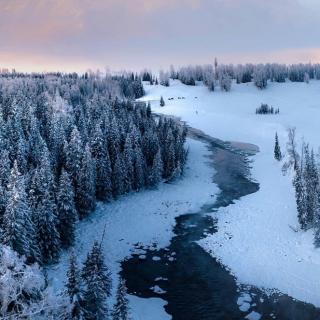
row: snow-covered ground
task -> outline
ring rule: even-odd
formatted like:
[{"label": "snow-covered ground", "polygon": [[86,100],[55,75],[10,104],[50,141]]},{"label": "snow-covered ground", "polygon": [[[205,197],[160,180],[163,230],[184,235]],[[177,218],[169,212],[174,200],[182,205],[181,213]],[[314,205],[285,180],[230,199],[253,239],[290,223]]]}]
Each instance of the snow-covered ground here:
[{"label": "snow-covered ground", "polygon": [[[203,143],[188,139],[189,154],[184,177],[170,184],[163,183],[156,189],[143,191],[125,196],[111,203],[106,204],[100,203],[95,212],[91,214],[89,218],[79,224],[77,228],[75,251],[80,263],[84,260],[94,241],[101,239],[105,227],[106,231],[103,244],[106,262],[112,273],[114,286],[117,286],[117,275],[120,270],[120,262],[134,252],[134,245],[138,243],[145,247],[156,245],[158,249],[167,246],[172,236],[172,228],[175,223],[175,217],[181,214],[198,211],[203,204],[214,201],[213,195],[217,193],[218,189],[212,181],[213,169],[208,165],[206,156],[210,153]],[[170,318],[163,308],[166,302],[159,298],[143,299],[131,295],[129,299],[132,312],[133,320],[165,320]],[[68,261],[69,253],[64,251],[58,264],[48,269],[48,275],[49,281],[57,292],[63,290]],[[137,253],[142,253],[140,249],[135,249]]]},{"label": "snow-covered ground", "polygon": [[[320,144],[318,131],[320,115],[320,81],[312,81],[308,84],[304,83],[269,83],[267,90],[259,90],[251,84],[233,85],[231,92],[209,92],[201,83],[194,87],[186,86],[177,81],[172,81],[170,87],[145,85],[146,95],[141,100],[150,100],[153,111],[180,117],[193,127],[198,128],[210,135],[225,140],[246,142],[256,144],[261,150],[254,158],[252,177],[260,183],[260,190],[256,193],[242,198],[233,205],[218,211],[218,232],[199,242],[205,249],[220,260],[235,275],[239,282],[268,289],[276,289],[297,299],[308,302],[320,307],[320,250],[313,247],[313,237],[312,232],[293,231],[298,225],[293,189],[290,175],[282,176],[281,165],[273,159],[274,135],[277,130],[283,152],[287,138],[287,127],[297,127],[298,141],[304,139],[317,149]],[[280,109],[280,115],[256,115],[255,110],[263,102]],[[159,107],[160,96],[164,96],[166,107]]]}]

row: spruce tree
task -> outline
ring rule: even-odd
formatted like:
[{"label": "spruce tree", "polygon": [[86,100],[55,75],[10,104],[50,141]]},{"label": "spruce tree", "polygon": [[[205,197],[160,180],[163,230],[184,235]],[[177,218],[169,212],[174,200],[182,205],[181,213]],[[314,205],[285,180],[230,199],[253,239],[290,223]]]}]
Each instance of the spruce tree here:
[{"label": "spruce tree", "polygon": [[85,285],[85,289],[83,294],[84,308],[85,319],[100,320],[106,319],[108,312],[106,301],[106,298],[111,295],[111,284],[110,273],[107,267],[104,262],[104,257],[102,251],[101,245],[96,241],[93,246],[84,263],[81,275]]},{"label": "spruce tree", "polygon": [[282,159],[282,156],[279,143],[278,138],[277,132],[275,135],[275,139],[274,154],[274,158],[279,161]]},{"label": "spruce tree", "polygon": [[59,182],[57,194],[57,213],[58,223],[57,228],[60,236],[61,244],[66,247],[70,245],[74,242],[75,230],[75,225],[77,214],[75,207],[74,196],[74,192],[73,187],[71,181],[67,172],[63,169],[60,177]]},{"label": "spruce tree", "polygon": [[34,226],[31,220],[31,211],[29,207],[25,190],[24,180],[18,169],[17,162],[15,162],[11,173],[10,181],[8,187],[8,198],[3,219],[3,226],[2,243],[8,246],[21,255],[23,255],[32,260],[38,260],[39,256],[38,257],[39,252],[35,240],[35,233]]},{"label": "spruce tree", "polygon": [[3,219],[3,226],[2,243],[7,245],[20,254],[26,256],[27,259],[31,261],[39,261],[39,251],[36,242],[35,228],[31,220],[31,211],[28,204],[27,196],[25,190],[24,178],[20,174],[17,163],[15,160],[11,173],[10,181],[8,187],[8,198]]},{"label": "spruce tree", "polygon": [[95,129],[91,143],[91,153],[95,160],[96,170],[96,195],[97,199],[102,200],[109,200],[112,196],[112,185],[111,178],[112,172],[110,159],[108,151],[102,131],[100,123],[98,123],[95,128]]},{"label": "spruce tree", "polygon": [[129,313],[129,309],[128,304],[129,304],[128,300],[126,296],[127,294],[127,290],[125,282],[123,279],[120,279],[117,291],[116,298],[116,302],[113,309],[112,314],[112,320],[129,320],[130,318]]},{"label": "spruce tree", "polygon": [[31,205],[33,211],[32,215],[32,219],[35,226],[36,235],[36,239],[39,246],[40,252],[43,262],[55,262],[58,257],[60,245],[59,234],[57,228],[57,210],[55,201],[54,184],[54,180],[49,160],[48,150],[46,148],[41,158],[40,164],[35,171],[31,181],[31,185],[29,193],[29,197]]},{"label": "spruce tree", "polygon": [[69,267],[67,273],[66,292],[69,298],[70,302],[70,310],[69,317],[73,320],[80,320],[84,319],[82,307],[81,287],[80,280],[80,271],[79,273],[76,257],[73,251],[70,256],[69,263]]},{"label": "spruce tree", "polygon": [[151,116],[151,106],[150,101],[148,101],[147,108],[147,117],[150,118]]},{"label": "spruce tree", "polygon": [[112,174],[112,179],[113,193],[114,197],[117,197],[125,192],[126,187],[125,184],[125,170],[124,166],[123,155],[120,153],[116,155],[116,157]]},{"label": "spruce tree", "polygon": [[302,170],[299,166],[297,166],[297,170],[295,172],[295,176],[293,182],[295,189],[296,205],[297,203],[298,218],[299,222],[302,229],[306,229],[307,224],[306,209],[306,199],[305,188],[303,183]]},{"label": "spruce tree", "polygon": [[95,181],[96,177],[95,168],[95,164],[91,154],[90,148],[87,143],[81,164],[81,168],[79,173],[78,184],[76,191],[76,205],[81,219],[85,216],[95,208],[95,204],[96,200],[95,195]]},{"label": "spruce tree", "polygon": [[162,96],[161,95],[160,102],[160,106],[163,107],[165,106],[165,102]]},{"label": "spruce tree", "polygon": [[10,163],[9,154],[7,150],[1,150],[0,157],[0,182],[3,187],[6,188],[9,182],[10,176]]},{"label": "spruce tree", "polygon": [[132,190],[133,186],[134,174],[133,159],[134,155],[132,147],[132,143],[130,138],[131,137],[127,136],[124,147],[123,158],[124,183],[124,187],[126,192],[130,192]]},{"label": "spruce tree", "polygon": [[154,186],[158,184],[161,181],[162,177],[163,165],[161,156],[161,152],[160,147],[154,157],[152,166],[150,169],[149,177],[148,178],[148,182],[149,186]]},{"label": "spruce tree", "polygon": [[75,184],[76,184],[77,180],[77,177],[81,169],[81,163],[83,151],[82,148],[82,142],[80,134],[77,128],[75,127],[72,131],[70,141],[69,143],[65,144],[64,149],[66,161],[65,166],[66,169],[71,176]]}]

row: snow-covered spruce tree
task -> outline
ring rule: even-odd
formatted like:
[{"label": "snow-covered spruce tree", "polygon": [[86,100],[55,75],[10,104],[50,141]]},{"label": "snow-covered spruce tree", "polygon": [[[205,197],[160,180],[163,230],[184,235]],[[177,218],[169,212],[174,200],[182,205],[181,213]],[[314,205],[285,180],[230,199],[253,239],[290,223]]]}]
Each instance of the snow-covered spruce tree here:
[{"label": "snow-covered spruce tree", "polygon": [[65,167],[68,172],[71,176],[74,184],[74,187],[77,188],[78,181],[78,177],[81,167],[82,158],[83,152],[83,146],[81,137],[78,129],[75,127],[72,131],[69,143],[65,143],[64,147],[65,159]]},{"label": "snow-covered spruce tree", "polygon": [[302,167],[301,169],[299,165],[295,171],[295,176],[293,182],[293,184],[295,188],[295,195],[298,214],[298,220],[302,229],[306,229],[307,224],[306,209],[306,198],[305,189],[302,176]]},{"label": "snow-covered spruce tree", "polygon": [[55,201],[54,184],[54,180],[50,165],[48,151],[46,148],[41,158],[40,164],[36,169],[31,180],[31,184],[29,192],[29,197],[32,210],[32,218],[35,228],[35,236],[40,250],[41,258],[44,263],[53,262],[57,260],[60,249],[60,243],[59,234],[57,228],[57,210]]},{"label": "snow-covered spruce tree", "polygon": [[85,287],[83,295],[83,304],[85,319],[100,320],[106,319],[108,312],[106,301],[107,297],[111,296],[111,290],[112,286],[110,276],[110,272],[105,264],[101,246],[98,242],[95,242],[91,250],[88,254],[83,266],[81,276],[83,280]]},{"label": "snow-covered spruce tree", "polygon": [[275,135],[275,139],[274,154],[274,158],[279,161],[282,159],[282,156],[280,147],[277,132]]},{"label": "snow-covered spruce tree", "polygon": [[306,196],[306,226],[311,228],[314,224],[317,215],[318,205],[319,179],[313,151],[314,150],[309,151],[308,145],[306,145],[304,152],[305,160],[305,164],[303,174]]},{"label": "snow-covered spruce tree", "polygon": [[76,204],[79,214],[80,218],[84,217],[95,208],[96,201],[95,194],[95,185],[96,179],[95,164],[91,154],[90,148],[88,144],[85,146],[85,150],[81,164],[81,168],[78,174],[78,184],[76,188]]},{"label": "snow-covered spruce tree", "polygon": [[161,152],[160,147],[154,157],[151,169],[150,168],[148,179],[148,185],[150,186],[154,186],[158,184],[161,181],[162,177],[163,165],[161,156]]},{"label": "snow-covered spruce tree", "polygon": [[68,319],[76,320],[80,320],[85,319],[84,317],[82,305],[83,303],[82,295],[81,293],[80,272],[78,268],[77,260],[74,252],[72,252],[69,259],[69,265],[67,273],[66,292],[69,298],[70,303],[70,307],[68,308],[67,315]]},{"label": "snow-covered spruce tree", "polygon": [[117,290],[116,298],[116,302],[114,305],[112,313],[112,320],[128,320],[130,319],[129,308],[128,304],[129,304],[128,300],[126,296],[127,294],[127,290],[125,282],[125,280],[121,279],[120,278],[119,284]]},{"label": "snow-covered spruce tree", "polygon": [[147,106],[147,117],[149,117],[150,119],[152,111],[151,110],[151,106],[150,101],[148,101]]},{"label": "snow-covered spruce tree", "polygon": [[133,153],[131,137],[128,134],[127,137],[125,141],[123,155],[123,161],[124,187],[126,192],[130,192],[133,188],[134,170],[133,164],[134,160],[134,153]]},{"label": "snow-covered spruce tree", "polygon": [[165,102],[162,96],[160,98],[160,106],[163,107],[165,106]]},{"label": "snow-covered spruce tree", "polygon": [[125,182],[126,176],[125,164],[123,159],[123,155],[120,153],[116,155],[116,157],[113,170],[112,177],[113,193],[114,197],[117,197],[125,192],[126,188]]},{"label": "snow-covered spruce tree", "polygon": [[2,186],[2,187],[6,188],[7,184],[8,186],[10,175],[10,163],[9,154],[7,150],[6,149],[2,149],[0,153],[0,182]]},{"label": "snow-covered spruce tree", "polygon": [[24,181],[23,177],[21,176],[17,166],[17,162],[15,160],[8,186],[8,199],[7,201],[3,219],[3,227],[1,239],[2,243],[10,247],[19,254],[24,256],[31,261],[35,261],[39,259],[39,253],[37,245],[35,241],[35,231],[33,223],[31,220],[31,211],[28,204]]},{"label": "snow-covered spruce tree", "polygon": [[57,225],[57,229],[59,233],[61,244],[66,247],[70,246],[74,241],[75,227],[75,223],[77,219],[77,212],[75,206],[74,196],[74,192],[72,184],[68,174],[63,168],[61,175],[59,179],[59,183],[57,193],[57,219],[58,223]]},{"label": "snow-covered spruce tree", "polygon": [[91,148],[92,155],[95,161],[96,181],[96,196],[98,200],[109,200],[112,196],[112,189],[111,178],[112,172],[110,160],[108,150],[106,144],[104,140],[102,131],[100,123],[97,123],[94,131],[90,146]]}]

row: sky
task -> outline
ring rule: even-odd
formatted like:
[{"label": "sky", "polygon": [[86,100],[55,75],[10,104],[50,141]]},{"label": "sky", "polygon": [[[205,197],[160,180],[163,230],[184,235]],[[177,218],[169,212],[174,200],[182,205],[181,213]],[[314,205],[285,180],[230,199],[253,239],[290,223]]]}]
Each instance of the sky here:
[{"label": "sky", "polygon": [[184,65],[213,63],[214,56],[222,63],[271,62],[291,63],[306,62],[320,62],[320,0],[315,0],[0,0],[0,67],[15,68],[22,71],[48,71],[52,70],[71,71],[84,71],[88,69],[132,70],[168,68],[172,64],[177,66]]}]

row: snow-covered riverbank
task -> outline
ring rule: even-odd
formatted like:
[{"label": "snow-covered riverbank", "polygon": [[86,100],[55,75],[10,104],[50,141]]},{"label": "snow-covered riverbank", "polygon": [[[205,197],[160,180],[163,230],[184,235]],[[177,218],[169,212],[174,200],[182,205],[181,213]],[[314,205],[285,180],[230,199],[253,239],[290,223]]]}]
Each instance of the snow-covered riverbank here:
[{"label": "snow-covered riverbank", "polygon": [[[210,154],[205,145],[198,141],[188,139],[189,152],[184,177],[169,184],[162,183],[156,190],[147,190],[131,194],[109,204],[99,204],[96,211],[88,219],[78,224],[75,245],[75,249],[78,259],[82,262],[96,239],[101,239],[105,226],[106,230],[103,245],[106,262],[112,273],[115,287],[117,280],[117,274],[120,270],[120,262],[134,252],[134,245],[138,243],[144,246],[155,246],[159,248],[167,246],[172,236],[172,229],[175,223],[175,217],[181,214],[198,211],[203,204],[214,201],[214,196],[218,191],[217,187],[212,182],[213,169],[208,165],[206,156]],[[132,310],[134,320],[153,320],[170,318],[165,312],[163,308],[165,301],[156,298],[152,299],[141,299],[137,297],[130,297],[130,306]],[[66,251],[62,255],[59,263],[48,270],[49,281],[57,291],[63,290],[69,255]],[[139,249],[140,254],[144,253]]]},{"label": "snow-covered riverbank", "polygon": [[[173,81],[170,87],[146,85],[147,95],[141,100],[150,100],[154,111],[179,116],[193,127],[198,128],[210,135],[225,140],[246,142],[258,145],[261,151],[254,157],[252,177],[260,183],[260,190],[256,193],[242,198],[233,205],[218,211],[218,232],[201,241],[201,245],[230,269],[240,283],[263,287],[267,289],[277,289],[297,299],[320,306],[320,250],[314,249],[312,232],[293,231],[298,225],[293,189],[290,176],[282,176],[281,165],[273,159],[274,134],[277,130],[283,151],[287,137],[287,127],[297,127],[298,140],[301,141],[302,136],[317,149],[319,143],[317,130],[320,117],[320,81],[312,81],[308,84],[304,83],[270,83],[266,90],[259,90],[251,84],[234,85],[229,93],[219,91],[211,93],[200,84],[194,87],[182,85],[179,81]],[[256,115],[255,110],[263,102],[280,109],[280,115]],[[159,97],[164,96],[166,107],[159,107]]]}]

